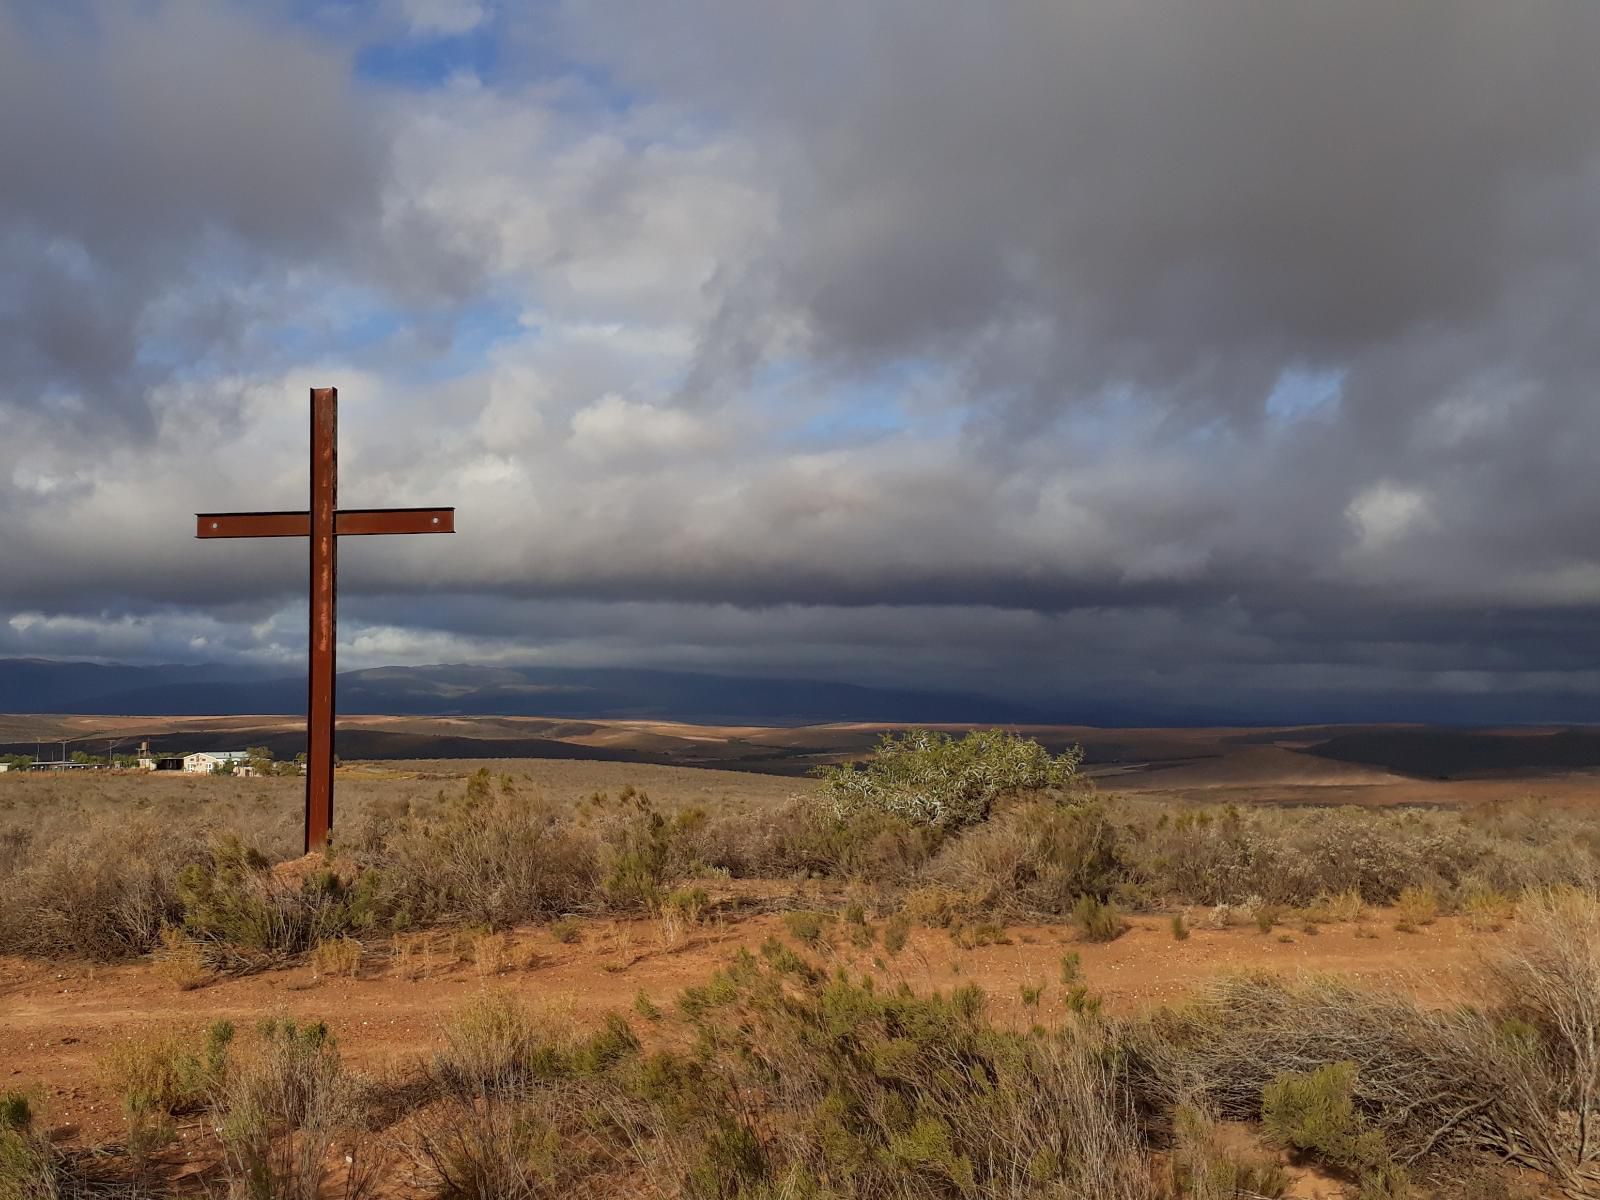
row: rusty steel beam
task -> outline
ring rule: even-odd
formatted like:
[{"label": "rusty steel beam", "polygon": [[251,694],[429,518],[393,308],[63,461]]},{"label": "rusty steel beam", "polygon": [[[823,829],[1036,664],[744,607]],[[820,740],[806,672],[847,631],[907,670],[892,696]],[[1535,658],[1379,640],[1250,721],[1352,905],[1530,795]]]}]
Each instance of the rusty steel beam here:
[{"label": "rusty steel beam", "polygon": [[[455,508],[340,509],[335,514],[335,532],[337,536],[357,536],[399,534],[453,533]],[[307,537],[310,533],[310,512],[299,511],[236,512],[197,514],[197,538]]]},{"label": "rusty steel beam", "polygon": [[340,536],[355,536],[401,534],[454,533],[454,507],[444,508],[428,508],[362,509],[340,510],[336,516],[336,533]]},{"label": "rusty steel beam", "polygon": [[238,512],[197,514],[196,537],[204,539],[268,537],[307,537],[310,553],[308,702],[307,706],[308,760],[306,778],[304,847],[307,853],[326,847],[333,822],[333,756],[336,713],[336,557],[338,536],[438,533],[454,533],[454,508],[337,509],[337,388],[311,388],[310,455],[310,509],[303,511]]},{"label": "rusty steel beam", "polygon": [[310,531],[310,513],[303,511],[209,513],[196,514],[196,538],[307,537]]},{"label": "rusty steel beam", "polygon": [[306,791],[305,852],[325,848],[333,822],[333,799],[336,651],[335,596],[336,585],[337,435],[337,388],[315,388],[311,390],[310,512],[309,517],[310,566],[308,719],[308,758]]}]

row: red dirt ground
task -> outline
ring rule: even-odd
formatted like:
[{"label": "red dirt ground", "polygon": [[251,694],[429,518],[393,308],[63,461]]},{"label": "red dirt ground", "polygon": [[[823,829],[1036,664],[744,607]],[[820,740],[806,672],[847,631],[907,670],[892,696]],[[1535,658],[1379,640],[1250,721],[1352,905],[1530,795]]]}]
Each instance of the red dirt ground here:
[{"label": "red dirt ground", "polygon": [[[589,922],[579,944],[563,945],[542,929],[520,930],[506,938],[506,970],[479,972],[468,938],[434,936],[430,960],[403,969],[387,953],[368,953],[358,978],[318,978],[305,966],[220,981],[185,992],[150,963],[94,968],[0,958],[0,1087],[42,1085],[50,1122],[63,1137],[86,1144],[119,1139],[125,1131],[116,1100],[99,1077],[97,1059],[116,1041],[142,1031],[199,1026],[221,1017],[245,1026],[267,1015],[326,1020],[351,1064],[372,1071],[403,1067],[436,1046],[442,1021],[478,989],[500,987],[587,1025],[612,1009],[628,1010],[641,990],[664,1007],[684,988],[703,980],[741,945],[756,950],[769,935],[786,936],[782,917],[761,914],[703,927],[675,947],[664,947],[659,926],[651,922]],[[1009,944],[961,950],[943,930],[917,930],[898,957],[841,944],[823,957],[925,990],[975,982],[985,987],[1000,1021],[1032,1023],[1020,1000],[1020,985],[1047,983],[1040,1014],[1047,1019],[1064,1005],[1059,961],[1069,949],[1081,954],[1083,980],[1118,1012],[1177,1000],[1220,972],[1243,970],[1335,973],[1405,990],[1430,1003],[1447,1003],[1469,995],[1477,952],[1496,938],[1447,917],[1413,935],[1396,932],[1379,916],[1368,927],[1377,937],[1357,937],[1353,925],[1325,925],[1320,932],[1194,929],[1186,941],[1175,941],[1165,920],[1143,917],[1111,945],[1081,943],[1066,926],[1009,926]]]}]

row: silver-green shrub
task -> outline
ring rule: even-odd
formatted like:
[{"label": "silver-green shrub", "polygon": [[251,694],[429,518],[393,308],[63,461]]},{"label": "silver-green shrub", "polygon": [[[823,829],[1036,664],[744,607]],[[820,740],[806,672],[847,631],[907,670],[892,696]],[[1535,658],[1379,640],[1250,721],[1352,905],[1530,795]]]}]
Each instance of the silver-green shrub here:
[{"label": "silver-green shrub", "polygon": [[869,813],[886,813],[914,823],[952,831],[985,821],[1000,798],[1020,793],[1073,788],[1084,753],[1077,747],[1055,756],[1035,741],[998,729],[973,731],[958,739],[939,731],[915,729],[883,736],[873,758],[860,767],[853,763],[823,768],[819,774],[835,814],[841,821]]}]

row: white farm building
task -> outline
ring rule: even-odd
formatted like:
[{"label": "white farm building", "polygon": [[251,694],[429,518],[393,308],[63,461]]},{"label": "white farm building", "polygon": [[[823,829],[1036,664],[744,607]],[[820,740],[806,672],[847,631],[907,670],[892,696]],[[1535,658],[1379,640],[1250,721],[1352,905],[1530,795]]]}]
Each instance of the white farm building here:
[{"label": "white farm building", "polygon": [[183,756],[183,772],[208,774],[224,768],[226,764],[231,764],[231,768],[235,774],[251,774],[248,753],[242,751],[231,751],[196,752]]}]

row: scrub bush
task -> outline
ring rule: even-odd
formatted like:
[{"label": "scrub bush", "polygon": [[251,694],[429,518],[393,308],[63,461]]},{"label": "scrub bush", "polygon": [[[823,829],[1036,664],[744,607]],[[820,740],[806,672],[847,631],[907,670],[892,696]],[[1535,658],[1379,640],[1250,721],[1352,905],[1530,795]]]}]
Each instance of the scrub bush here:
[{"label": "scrub bush", "polygon": [[818,770],[835,815],[843,819],[862,813],[888,813],[917,826],[929,826],[945,831],[961,829],[987,819],[1000,798],[1031,792],[1071,789],[1076,783],[1083,752],[1077,748],[1054,757],[1035,741],[1001,730],[974,730],[958,740],[945,733],[919,729],[883,735],[873,758],[859,768],[853,762]]}]

